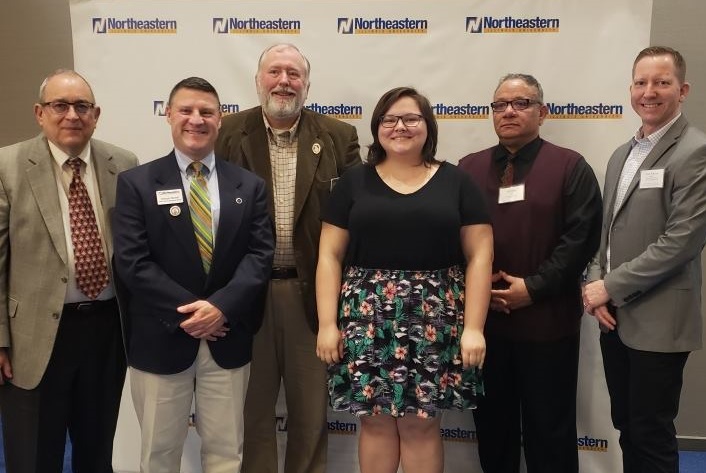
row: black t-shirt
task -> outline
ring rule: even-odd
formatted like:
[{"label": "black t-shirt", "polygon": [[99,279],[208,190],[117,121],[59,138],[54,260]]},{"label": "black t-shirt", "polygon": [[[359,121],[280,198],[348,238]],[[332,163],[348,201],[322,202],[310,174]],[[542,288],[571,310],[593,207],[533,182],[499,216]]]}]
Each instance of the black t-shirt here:
[{"label": "black t-shirt", "polygon": [[378,174],[375,168],[367,165],[355,167],[344,174],[334,188],[322,216],[323,221],[348,230],[349,240],[345,263],[369,269],[426,270],[442,269],[459,264],[465,266],[460,239],[461,226],[476,224],[489,224],[490,220],[481,193],[470,177],[451,164],[444,162],[426,184],[411,194],[401,194],[388,187]]}]

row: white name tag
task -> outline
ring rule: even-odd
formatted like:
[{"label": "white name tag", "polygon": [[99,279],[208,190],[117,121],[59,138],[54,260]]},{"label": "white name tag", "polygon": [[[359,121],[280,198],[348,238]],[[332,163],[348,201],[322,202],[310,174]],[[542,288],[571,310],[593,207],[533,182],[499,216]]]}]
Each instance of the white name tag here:
[{"label": "white name tag", "polygon": [[184,201],[182,189],[172,189],[168,190],[162,190],[156,191],[157,205],[168,205],[172,204],[183,203]]},{"label": "white name tag", "polygon": [[498,202],[500,204],[523,201],[525,197],[525,185],[523,184],[516,185],[507,187],[503,187],[499,189],[499,193]]},{"label": "white name tag", "polygon": [[664,169],[654,169],[650,170],[642,170],[641,172],[639,186],[640,189],[663,188],[664,184]]}]

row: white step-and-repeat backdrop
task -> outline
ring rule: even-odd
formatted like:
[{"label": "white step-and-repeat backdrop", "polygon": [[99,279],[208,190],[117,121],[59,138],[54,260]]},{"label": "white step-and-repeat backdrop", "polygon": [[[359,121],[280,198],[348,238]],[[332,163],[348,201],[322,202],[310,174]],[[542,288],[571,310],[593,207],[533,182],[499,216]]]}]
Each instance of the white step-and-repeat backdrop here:
[{"label": "white step-and-repeat backdrop", "polygon": [[[169,90],[179,79],[194,75],[206,78],[218,89],[226,114],[257,105],[254,78],[259,52],[275,42],[295,42],[312,63],[311,87],[306,107],[348,121],[357,127],[363,150],[371,141],[369,118],[377,99],[391,87],[410,84],[429,96],[440,124],[439,158],[454,162],[467,153],[496,144],[489,106],[498,78],[508,72],[533,73],[542,84],[551,115],[542,128],[542,137],[582,153],[593,167],[601,183],[609,154],[635,131],[640,122],[630,108],[628,89],[632,62],[637,52],[648,44],[652,9],[650,0],[545,0],[403,1],[393,0],[285,1],[71,0],[75,68],[91,82],[102,113],[96,136],[135,151],[143,163],[164,155],[171,150],[171,136],[163,114]],[[595,320],[585,317],[582,328],[577,446],[583,473],[620,471],[620,451],[616,435],[610,424],[608,397],[603,376]],[[441,434],[445,441],[447,473],[480,471],[475,446],[475,433],[471,412],[449,412],[443,417]],[[329,416],[329,472],[357,473],[356,446],[359,424],[353,416],[331,412]],[[122,472],[139,471],[139,430],[126,387],[115,446],[114,468]],[[184,473],[200,472],[197,436],[193,428],[187,440],[182,467]],[[286,441],[287,415],[281,403],[276,424],[282,444]]]}]

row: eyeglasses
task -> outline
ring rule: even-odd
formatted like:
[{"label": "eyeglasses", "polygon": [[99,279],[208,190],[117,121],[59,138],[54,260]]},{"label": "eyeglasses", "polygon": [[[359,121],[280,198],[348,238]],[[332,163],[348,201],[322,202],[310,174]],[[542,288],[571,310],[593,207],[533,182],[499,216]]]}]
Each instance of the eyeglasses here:
[{"label": "eyeglasses", "polygon": [[95,107],[95,104],[88,102],[82,101],[74,102],[54,101],[49,102],[45,102],[40,104],[42,106],[49,106],[54,113],[58,115],[65,115],[69,110],[72,106],[74,110],[78,115],[85,115]]},{"label": "eyeglasses", "polygon": [[401,119],[401,121],[405,127],[416,127],[423,120],[423,116],[416,114],[406,114],[401,116],[395,115],[383,115],[380,119],[380,125],[385,128],[394,128]]},{"label": "eyeglasses", "polygon": [[524,110],[528,108],[534,104],[540,103],[539,101],[530,99],[517,99],[509,101],[496,101],[491,103],[490,105],[494,113],[495,112],[504,112],[507,108],[508,104],[512,106],[513,110],[518,111]]}]

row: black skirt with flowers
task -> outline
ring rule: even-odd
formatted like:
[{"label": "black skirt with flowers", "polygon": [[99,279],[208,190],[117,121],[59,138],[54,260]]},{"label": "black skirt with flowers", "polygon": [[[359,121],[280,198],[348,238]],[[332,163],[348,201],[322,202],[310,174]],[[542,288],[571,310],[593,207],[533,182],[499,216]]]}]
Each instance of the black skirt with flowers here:
[{"label": "black skirt with flowers", "polygon": [[346,410],[358,416],[384,414],[396,417],[411,413],[421,417],[433,417],[439,409],[464,409],[475,408],[477,395],[482,394],[483,388],[479,371],[475,368],[463,370],[460,354],[460,339],[463,328],[464,274],[459,266],[432,271],[376,270],[351,267],[345,271],[339,303],[339,326],[343,336],[344,352],[342,361],[329,367],[328,387],[332,407],[336,410]]}]

